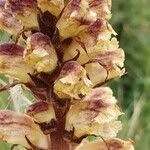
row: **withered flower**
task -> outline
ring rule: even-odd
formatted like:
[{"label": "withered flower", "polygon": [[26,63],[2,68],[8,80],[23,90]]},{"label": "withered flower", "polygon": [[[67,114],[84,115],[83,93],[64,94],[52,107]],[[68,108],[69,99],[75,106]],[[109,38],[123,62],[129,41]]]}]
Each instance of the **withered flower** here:
[{"label": "withered flower", "polygon": [[71,62],[66,63],[63,67],[57,80],[55,81],[54,86],[54,92],[60,97],[58,98],[67,99],[69,98],[74,99],[80,99],[80,94],[81,96],[85,96],[87,95],[91,92],[91,88],[92,84],[90,80],[87,77],[85,69],[79,64],[78,63],[74,61],[69,61]]},{"label": "withered flower", "polygon": [[50,38],[47,36],[39,32],[34,34],[27,39],[27,46],[24,52],[24,61],[28,64],[32,66],[37,72],[50,72],[54,70],[56,68],[57,64],[57,55],[53,46],[51,43]]},{"label": "withered flower", "polygon": [[107,137],[115,137],[117,132],[121,129],[121,123],[118,121],[116,121],[117,119],[122,113],[119,108],[116,104],[116,99],[113,97],[111,89],[110,89],[106,87],[101,87],[99,88],[93,89],[91,95],[87,96],[83,99],[77,103],[73,105],[71,105],[70,109],[67,115],[66,126],[66,131],[70,131],[74,129],[74,135],[79,138],[80,137],[86,135],[91,135],[93,134],[98,136]]},{"label": "withered flower", "polygon": [[[35,97],[35,102],[27,107],[24,114],[18,113],[8,110],[0,110],[0,141],[4,141],[13,144],[21,145],[27,149],[32,150],[90,150],[95,148],[95,150],[133,150],[133,144],[129,141],[124,141],[116,138],[118,132],[122,127],[122,123],[117,119],[123,114],[119,107],[111,89],[102,85],[111,79],[120,77],[125,73],[124,64],[125,57],[123,49],[119,48],[119,44],[116,38],[116,34],[108,21],[111,16],[111,0],[21,0],[0,0],[0,28],[17,37],[14,43],[6,43],[0,44],[0,74],[7,75],[18,81],[0,88],[0,92],[7,90],[19,83],[23,85],[29,89]],[[88,136],[95,136],[95,141],[89,141]],[[19,39],[21,35],[25,42],[20,42]]]}]

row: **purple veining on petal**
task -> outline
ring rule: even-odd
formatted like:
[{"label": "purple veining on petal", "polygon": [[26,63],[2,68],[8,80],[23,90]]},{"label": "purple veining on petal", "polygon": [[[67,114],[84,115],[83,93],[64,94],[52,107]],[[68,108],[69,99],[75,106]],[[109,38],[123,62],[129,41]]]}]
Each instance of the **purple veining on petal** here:
[{"label": "purple veining on petal", "polygon": [[45,35],[42,33],[39,32],[34,34],[31,36],[30,42],[31,40],[31,45],[33,49],[38,46],[38,47],[42,47],[48,45],[50,46],[51,45],[50,38],[46,35]]},{"label": "purple veining on petal", "polygon": [[41,101],[39,102],[38,102],[29,106],[27,110],[27,113],[39,113],[37,112],[47,111],[48,109],[48,103]]},{"label": "purple veining on petal", "polygon": [[5,44],[1,44],[0,47],[0,55],[8,55],[19,56],[23,56],[23,54],[24,48],[20,46],[13,43],[3,43]]},{"label": "purple veining on petal", "polygon": [[37,1],[35,0],[8,0],[9,4],[10,6],[11,4],[10,8],[11,6],[12,11],[14,11],[14,12],[23,10],[25,7],[30,8],[35,7],[37,5]]},{"label": "purple veining on petal", "polygon": [[105,2],[107,0],[93,0],[90,4],[90,8],[95,7]]},{"label": "purple veining on petal", "polygon": [[88,32],[92,35],[97,37],[98,34],[101,28],[104,23],[104,20],[100,19],[98,19],[88,28]]}]

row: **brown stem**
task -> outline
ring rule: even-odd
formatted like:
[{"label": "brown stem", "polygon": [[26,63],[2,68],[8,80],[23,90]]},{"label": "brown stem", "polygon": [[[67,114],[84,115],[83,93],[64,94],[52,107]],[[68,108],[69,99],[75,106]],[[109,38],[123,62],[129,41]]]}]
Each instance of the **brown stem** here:
[{"label": "brown stem", "polygon": [[70,147],[69,143],[64,140],[63,135],[65,126],[66,114],[64,117],[64,111],[65,113],[67,108],[68,110],[68,106],[67,105],[65,109],[64,109],[60,107],[54,105],[55,112],[58,123],[57,131],[52,132],[50,136],[51,136],[51,150],[67,150],[71,149],[68,147]]},{"label": "brown stem", "polygon": [[69,144],[65,141],[64,140],[61,133],[58,131],[51,133],[51,150],[69,150]]}]

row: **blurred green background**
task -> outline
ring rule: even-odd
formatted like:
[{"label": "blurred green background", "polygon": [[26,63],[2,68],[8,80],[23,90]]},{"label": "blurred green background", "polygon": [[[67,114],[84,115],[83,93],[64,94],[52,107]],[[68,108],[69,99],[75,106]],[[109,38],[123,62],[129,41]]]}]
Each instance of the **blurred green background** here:
[{"label": "blurred green background", "polygon": [[[125,64],[128,74],[122,78],[118,80],[110,82],[110,85],[114,91],[114,95],[118,98],[119,104],[122,108],[125,113],[125,115],[120,118],[123,123],[123,130],[119,134],[120,137],[126,139],[131,138],[135,143],[135,150],[150,150],[150,8],[150,4],[149,0],[113,0],[113,16],[111,22],[118,35],[117,37],[120,42],[120,46],[125,50],[126,56],[126,60]],[[11,102],[8,93],[0,93],[0,109],[4,109],[11,106]],[[9,41],[8,35],[0,31],[0,38],[1,42],[5,41]],[[0,150],[7,150],[10,146],[6,144],[0,144]],[[0,77],[0,80],[3,80],[2,77]],[[5,101],[2,100],[5,99]]]}]

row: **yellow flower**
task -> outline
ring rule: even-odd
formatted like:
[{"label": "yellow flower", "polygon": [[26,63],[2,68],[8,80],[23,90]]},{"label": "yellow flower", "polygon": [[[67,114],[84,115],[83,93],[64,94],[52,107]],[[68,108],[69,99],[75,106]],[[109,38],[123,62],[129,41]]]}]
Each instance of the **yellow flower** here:
[{"label": "yellow flower", "polygon": [[111,89],[106,87],[101,87],[99,88],[93,89],[91,95],[87,96],[77,103],[71,106],[66,119],[66,130],[69,131],[75,130],[74,135],[79,138],[80,137],[84,135],[88,135],[92,134],[96,135],[100,135],[104,137],[115,137],[119,129],[120,130],[121,129],[121,125],[120,121],[117,121],[118,117],[118,116],[122,115],[122,113],[116,104],[116,99],[113,97]]},{"label": "yellow flower", "polygon": [[57,25],[58,28],[60,32],[61,37],[64,39],[70,37],[76,36],[76,35],[87,27],[99,18],[110,18],[110,2],[106,0],[104,0],[95,4],[90,0],[71,0],[67,5],[64,10],[61,17],[58,22]]},{"label": "yellow flower", "polygon": [[85,68],[90,79],[94,85],[100,84],[105,82],[106,81],[117,77],[121,77],[125,72],[124,65],[125,56],[124,55],[124,51],[120,48],[118,48],[113,50],[107,51],[97,56],[89,63],[85,65]]},{"label": "yellow flower", "polygon": [[10,9],[6,9],[4,8],[5,2],[6,1],[1,1],[0,4],[0,29],[3,30],[7,31],[8,33],[16,35],[22,28],[22,27],[19,21],[18,21],[14,18]]},{"label": "yellow flower", "polygon": [[56,120],[56,118],[54,110],[52,105],[46,102],[41,101],[39,102],[38,102],[29,106],[27,110],[27,114],[35,119],[36,122],[41,123],[48,123],[52,120],[54,120],[52,119]]},{"label": "yellow flower", "polygon": [[91,81],[87,78],[85,69],[79,64],[78,63],[74,61],[69,61],[71,62],[67,62],[63,67],[57,80],[55,81],[54,86],[54,91],[58,96],[59,98],[66,99],[68,98],[73,99],[80,99],[80,96],[84,96],[88,95],[91,91],[91,87],[92,85]]},{"label": "yellow flower", "polygon": [[40,129],[38,125],[34,123],[34,120],[30,117],[24,114],[16,113],[12,111],[6,110],[1,110],[0,113],[0,139],[1,141],[5,141],[9,143],[22,145],[23,146],[29,149],[30,148],[32,148],[28,141],[29,140],[33,145],[43,149],[48,149],[48,143],[47,138]]},{"label": "yellow flower", "polygon": [[74,36],[73,40],[69,46],[65,51],[64,56],[64,61],[68,60],[72,58],[77,54],[76,50],[77,48],[80,52],[80,55],[77,61],[81,64],[85,64],[86,63],[91,59],[96,56],[105,52],[109,50],[117,49],[118,47],[118,43],[115,37],[111,39],[112,34],[113,35],[117,35],[116,34],[109,24],[108,24],[106,20],[102,19],[98,19],[92,23],[88,28],[81,32],[75,37]]},{"label": "yellow flower", "polygon": [[49,73],[55,69],[57,65],[57,55],[53,46],[51,42],[49,37],[39,32],[34,34],[27,39],[27,46],[24,53],[24,61],[28,64],[32,66],[37,72],[47,72]]},{"label": "yellow flower", "polygon": [[39,8],[41,8],[42,11],[45,12],[43,11],[48,11],[54,15],[56,16],[60,16],[59,15],[64,7],[64,0],[50,0],[52,1],[46,0],[37,0]]},{"label": "yellow flower", "polygon": [[1,44],[0,47],[0,74],[6,74],[22,82],[26,83],[31,81],[30,76],[29,78],[28,73],[33,74],[34,70],[34,69],[23,61],[23,54],[24,48],[15,44],[11,43],[7,43],[5,44]]},{"label": "yellow flower", "polygon": [[14,0],[16,1],[11,0],[7,0],[6,3],[6,7],[10,9],[11,9],[12,12],[14,16],[17,20],[21,21],[21,24],[27,28],[36,28],[38,27],[37,12],[38,12],[37,7],[37,1],[35,0],[29,1],[25,0],[19,1],[21,0]]}]

